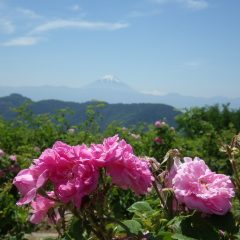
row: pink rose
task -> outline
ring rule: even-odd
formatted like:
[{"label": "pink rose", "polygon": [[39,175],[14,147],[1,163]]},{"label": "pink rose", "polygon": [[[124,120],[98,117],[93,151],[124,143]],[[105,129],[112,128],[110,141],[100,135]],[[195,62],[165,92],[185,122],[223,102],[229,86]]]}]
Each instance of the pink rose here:
[{"label": "pink rose", "polygon": [[79,161],[73,168],[71,174],[72,174],[67,180],[57,183],[54,188],[55,190],[56,195],[62,202],[67,203],[70,201],[72,201],[74,205],[78,208],[80,208],[81,204],[82,197],[88,195],[96,189],[98,181],[98,172],[94,166],[88,161]]},{"label": "pink rose", "polygon": [[49,179],[52,182],[55,193],[59,200],[67,204],[70,200],[78,209],[80,206],[82,197],[89,194],[96,189],[98,181],[98,172],[96,168],[93,164],[93,156],[91,150],[85,145],[70,146],[62,142],[58,141],[53,145],[52,149],[48,149],[43,152],[39,158],[39,159],[34,162],[40,167],[48,170]]},{"label": "pink rose", "polygon": [[[115,135],[115,136],[104,139],[103,144],[93,144],[92,143],[91,148],[94,158],[94,162],[96,166],[100,167],[104,167],[113,161],[114,161],[121,157],[122,152],[122,148],[119,145],[119,139],[118,135]],[[131,147],[129,147],[129,151],[132,151]]]},{"label": "pink rose", "polygon": [[152,185],[153,178],[151,173],[147,162],[138,158],[131,153],[126,153],[124,156],[116,161],[114,161],[106,167],[107,174],[111,176],[112,178],[112,182],[120,187],[124,189],[128,189],[129,188],[134,191],[138,195],[147,193],[149,189]]},{"label": "pink rose", "polygon": [[17,161],[17,156],[15,155],[11,155],[10,154],[9,159],[13,161]]},{"label": "pink rose", "polygon": [[54,207],[55,203],[56,202],[40,195],[37,195],[34,201],[31,202],[32,212],[33,213],[31,217],[30,218],[30,222],[36,224],[40,223],[46,216],[48,212],[49,209]]},{"label": "pink rose", "polygon": [[119,186],[124,189],[130,188],[137,194],[142,194],[146,193],[152,184],[152,176],[148,166],[147,162],[139,159],[134,155],[132,147],[123,140],[119,141],[117,134],[104,140],[102,145],[92,145],[91,148],[93,152],[95,164],[98,166],[105,167],[107,174],[111,176],[113,183]]},{"label": "pink rose", "polygon": [[67,180],[69,175],[70,175],[73,167],[76,163],[76,160],[73,159],[76,158],[74,153],[72,147],[59,141],[54,144],[52,149],[47,149],[41,154],[39,158],[34,160],[34,162],[37,168],[42,169],[42,172],[45,168],[48,172],[48,176],[50,180],[54,183],[58,183]]},{"label": "pink rose", "polygon": [[196,209],[202,212],[212,214],[223,215],[227,213],[231,207],[231,198],[234,197],[234,188],[229,176],[222,174],[217,174],[211,171],[205,163],[204,161],[198,158],[190,159],[192,158],[184,158],[185,162],[181,164],[177,167],[176,175],[172,179],[173,190],[178,201],[185,204],[189,209]]},{"label": "pink rose", "polygon": [[55,192],[58,198],[62,201],[66,203],[72,201],[74,205],[79,209],[81,205],[81,201],[82,197],[87,195],[96,189],[98,181],[98,171],[93,164],[93,158],[91,150],[84,145],[79,145],[71,147],[59,142],[56,144],[54,144],[53,149],[59,154],[60,158],[58,162],[57,172],[59,168],[61,177],[54,182],[54,186]]}]

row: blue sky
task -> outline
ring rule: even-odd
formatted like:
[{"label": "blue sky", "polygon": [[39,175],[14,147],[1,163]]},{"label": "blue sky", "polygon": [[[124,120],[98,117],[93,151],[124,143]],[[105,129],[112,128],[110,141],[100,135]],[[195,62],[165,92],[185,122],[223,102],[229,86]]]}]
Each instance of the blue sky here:
[{"label": "blue sky", "polygon": [[92,0],[0,0],[0,85],[15,86],[61,85],[73,87],[80,87],[107,75],[112,75],[140,91],[161,94],[172,92],[177,92],[184,95],[205,96],[215,96],[240,97],[240,0]]}]

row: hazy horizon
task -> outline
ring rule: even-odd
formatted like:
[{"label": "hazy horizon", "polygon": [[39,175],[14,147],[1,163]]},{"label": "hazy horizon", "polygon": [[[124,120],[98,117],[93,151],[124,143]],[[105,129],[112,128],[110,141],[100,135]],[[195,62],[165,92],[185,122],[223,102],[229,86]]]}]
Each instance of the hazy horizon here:
[{"label": "hazy horizon", "polygon": [[240,97],[240,30],[239,26],[240,18],[239,12],[240,4],[238,0],[227,1],[223,0],[216,1],[206,0],[118,0],[114,1],[104,0],[100,1],[74,0],[49,1],[45,0],[28,1],[20,0],[0,0],[0,86],[64,86],[74,88],[80,88],[105,76],[115,77],[138,91],[158,95],[164,95],[170,93],[176,93],[187,96],[206,97],[224,96],[230,98]]},{"label": "hazy horizon", "polygon": [[[137,91],[139,93],[151,95],[156,96],[165,96],[173,94],[177,94],[181,96],[190,97],[197,97],[209,99],[208,98],[222,97],[230,99],[236,99],[240,98],[240,97],[229,96],[221,95],[216,95],[206,96],[189,94],[184,94],[177,92],[171,92],[161,93],[157,91],[156,92],[152,91],[144,91],[138,90],[133,86],[127,85],[127,86],[132,88],[132,89]],[[83,89],[90,84],[96,82],[94,81],[91,82],[78,87],[76,87],[65,85],[54,85],[48,84],[30,85],[18,85],[14,86],[4,85],[0,85],[0,88],[33,88],[38,88],[39,86],[39,88],[43,87],[43,88],[47,87],[54,88],[60,88],[79,89]],[[16,93],[22,95],[21,93],[17,92],[13,92],[11,93]],[[121,81],[121,83],[125,84],[127,83],[125,83]],[[1,93],[0,95],[1,97]],[[43,99],[45,99],[44,97]]]}]

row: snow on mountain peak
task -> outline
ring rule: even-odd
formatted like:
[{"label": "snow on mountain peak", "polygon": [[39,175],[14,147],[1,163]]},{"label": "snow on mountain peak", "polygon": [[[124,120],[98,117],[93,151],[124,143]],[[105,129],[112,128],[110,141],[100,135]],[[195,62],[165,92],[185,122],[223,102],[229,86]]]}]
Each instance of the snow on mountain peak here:
[{"label": "snow on mountain peak", "polygon": [[100,81],[114,83],[120,83],[120,82],[119,78],[111,74],[106,74],[108,75],[104,75],[104,76],[100,78]]}]

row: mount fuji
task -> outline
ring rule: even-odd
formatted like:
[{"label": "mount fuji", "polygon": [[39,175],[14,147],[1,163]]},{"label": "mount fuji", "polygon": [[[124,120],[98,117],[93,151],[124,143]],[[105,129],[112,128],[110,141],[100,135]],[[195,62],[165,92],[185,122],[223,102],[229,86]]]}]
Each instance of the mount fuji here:
[{"label": "mount fuji", "polygon": [[240,108],[240,98],[230,99],[222,96],[209,98],[202,97],[186,96],[181,95],[177,93],[171,93],[164,95],[158,96],[139,92],[134,89],[127,84],[123,83],[117,78],[111,75],[107,75],[102,78],[84,86],[80,88],[73,88],[62,86],[32,86],[18,87],[0,86],[0,97],[9,95],[13,93],[17,93],[30,98],[35,101],[50,99],[60,100],[65,101],[84,102],[92,100],[97,100],[104,101],[110,103],[160,103],[167,104],[173,106],[177,108],[186,108],[196,106],[203,106],[217,104],[225,104],[229,103],[232,108]]}]

